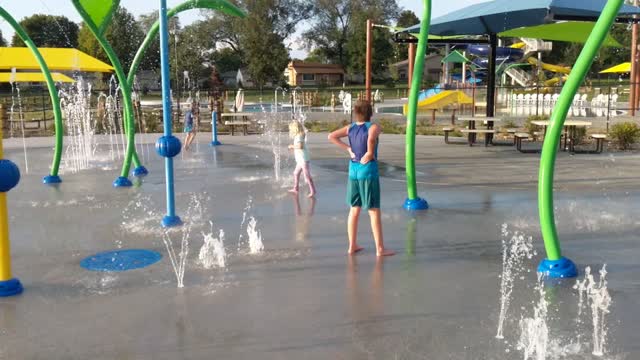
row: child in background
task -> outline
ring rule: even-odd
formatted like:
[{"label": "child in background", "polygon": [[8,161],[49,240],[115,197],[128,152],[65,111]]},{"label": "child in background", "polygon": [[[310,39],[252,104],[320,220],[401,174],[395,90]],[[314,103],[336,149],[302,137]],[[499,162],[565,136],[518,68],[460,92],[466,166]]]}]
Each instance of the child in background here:
[{"label": "child in background", "polygon": [[293,139],[293,144],[289,145],[289,149],[293,150],[296,163],[296,167],[294,171],[294,186],[289,192],[297,194],[299,190],[299,178],[301,173],[303,173],[306,182],[309,187],[309,192],[308,197],[311,198],[315,196],[316,190],[311,176],[309,167],[310,159],[306,143],[306,132],[304,126],[298,120],[293,120],[289,125],[289,134],[291,139]]},{"label": "child in background", "polygon": [[[349,153],[350,158],[349,175],[347,193],[347,202],[351,207],[348,219],[348,231],[349,245],[348,254],[352,255],[364,249],[357,244],[357,233],[359,217],[362,208],[367,209],[370,217],[372,231],[376,246],[376,252],[378,257],[395,255],[393,251],[385,249],[383,240],[380,205],[380,196],[379,173],[377,159],[378,138],[381,132],[380,127],[370,122],[373,113],[371,105],[367,101],[359,100],[355,105],[353,110],[355,122],[341,129],[332,132],[329,136],[330,141]],[[348,136],[349,145],[345,144],[341,139]]]},{"label": "child in background", "polygon": [[187,134],[185,139],[184,148],[185,150],[189,150],[190,146],[195,139],[197,130],[195,124],[197,124],[199,119],[199,107],[197,102],[193,101],[191,105],[191,109],[185,113],[184,132]]}]

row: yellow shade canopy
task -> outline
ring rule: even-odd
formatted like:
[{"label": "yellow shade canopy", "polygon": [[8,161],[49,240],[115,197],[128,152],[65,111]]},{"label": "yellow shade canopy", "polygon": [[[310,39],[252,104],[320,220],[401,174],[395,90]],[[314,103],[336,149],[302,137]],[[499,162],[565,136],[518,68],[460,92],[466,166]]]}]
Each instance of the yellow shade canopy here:
[{"label": "yellow shade canopy", "polygon": [[[113,67],[85,53],[73,48],[38,48],[51,71],[69,71],[92,72],[101,72],[106,73],[113,72]],[[0,70],[9,70],[13,68],[20,70],[41,70],[35,58],[28,48],[24,47],[0,47]]]},{"label": "yellow shade canopy", "polygon": [[[16,82],[46,82],[44,75],[40,72],[35,72],[23,73],[17,72],[13,81]],[[63,82],[67,83],[74,82],[72,78],[60,73],[52,73],[52,77],[55,82]],[[12,81],[10,72],[0,72],[0,83],[8,83]]]},{"label": "yellow shade canopy", "polygon": [[629,62],[625,62],[612,67],[602,71],[599,73],[629,73],[631,70],[631,63]]}]

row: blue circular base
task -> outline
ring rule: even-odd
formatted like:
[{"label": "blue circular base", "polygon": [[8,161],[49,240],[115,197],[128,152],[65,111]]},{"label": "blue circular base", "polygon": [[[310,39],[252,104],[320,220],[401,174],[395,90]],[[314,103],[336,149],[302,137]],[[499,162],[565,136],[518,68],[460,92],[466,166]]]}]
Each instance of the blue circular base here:
[{"label": "blue circular base", "polygon": [[563,257],[558,260],[552,260],[544,259],[540,264],[537,271],[542,274],[547,278],[572,278],[577,276],[577,268],[575,264],[570,260],[564,257]]},{"label": "blue circular base", "polygon": [[223,144],[221,142],[216,140],[217,141],[212,141],[210,144],[210,146],[219,146]]},{"label": "blue circular base", "polygon": [[134,169],[132,174],[136,177],[141,177],[145,176],[149,174],[148,170],[143,166],[139,166]]},{"label": "blue circular base", "polygon": [[128,178],[124,177],[118,177],[113,183],[113,187],[130,187],[133,185],[131,181]]},{"label": "blue circular base", "polygon": [[54,184],[58,184],[62,182],[61,178],[57,175],[48,175],[43,178],[43,184],[50,185]]},{"label": "blue circular base", "polygon": [[418,198],[414,199],[406,199],[404,206],[403,204],[404,209],[411,211],[426,210],[429,208],[427,201],[421,198]]},{"label": "blue circular base", "polygon": [[23,288],[21,282],[17,278],[13,278],[6,281],[0,281],[0,297],[7,297],[17,295],[23,293]]},{"label": "blue circular base", "polygon": [[162,220],[161,225],[166,228],[172,227],[181,226],[183,223],[179,216],[165,216]]},{"label": "blue circular base", "polygon": [[102,252],[86,258],[80,262],[80,266],[85,269],[92,271],[113,272],[119,272],[147,267],[159,261],[163,256],[159,253],[154,251],[139,249],[129,249],[125,250],[118,250]]}]

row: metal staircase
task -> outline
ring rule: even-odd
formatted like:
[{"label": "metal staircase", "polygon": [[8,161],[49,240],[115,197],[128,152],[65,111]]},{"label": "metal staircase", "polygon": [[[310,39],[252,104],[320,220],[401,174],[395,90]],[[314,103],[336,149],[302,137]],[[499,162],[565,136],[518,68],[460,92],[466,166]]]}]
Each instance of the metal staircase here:
[{"label": "metal staircase", "polygon": [[521,86],[525,87],[529,86],[532,82],[532,76],[526,72],[516,67],[510,67],[512,68],[508,68],[505,72],[510,78]]}]

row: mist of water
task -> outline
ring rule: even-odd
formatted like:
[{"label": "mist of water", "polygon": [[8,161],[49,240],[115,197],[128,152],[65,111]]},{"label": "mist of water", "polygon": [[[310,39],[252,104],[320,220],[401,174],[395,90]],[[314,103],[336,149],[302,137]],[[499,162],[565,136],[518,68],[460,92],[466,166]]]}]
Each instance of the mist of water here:
[{"label": "mist of water", "polygon": [[535,306],[532,317],[522,317],[519,323],[520,333],[517,348],[522,351],[524,360],[545,360],[547,357],[547,350],[549,343],[549,328],[547,323],[548,307],[548,303],[545,296],[544,284],[542,282],[542,274],[539,274],[536,290],[539,295],[539,300]]},{"label": "mist of water", "polygon": [[500,339],[504,339],[504,325],[509,309],[514,283],[517,278],[520,278],[524,271],[523,263],[525,259],[531,259],[536,253],[533,247],[533,241],[531,236],[527,237],[518,232],[511,234],[508,229],[507,224],[502,224],[502,256],[503,264],[500,288],[500,310],[496,338]]},{"label": "mist of water", "polygon": [[224,232],[221,228],[217,238],[214,237],[213,232],[213,224],[211,221],[211,232],[207,234],[203,232],[202,234],[204,238],[204,243],[199,252],[199,260],[205,269],[211,269],[215,267],[224,268],[226,267],[226,251],[224,245]]},{"label": "mist of water", "polygon": [[91,112],[91,85],[85,82],[82,78],[78,78],[74,86],[59,92],[61,109],[64,115],[68,137],[65,158],[65,169],[74,173],[89,168],[94,157],[97,148],[97,144],[95,136],[95,124]]},{"label": "mist of water", "polygon": [[592,343],[593,347],[592,354],[597,356],[601,356],[605,355],[608,331],[606,319],[612,300],[608,290],[606,277],[607,273],[605,264],[599,272],[599,279],[596,280],[589,267],[585,267],[585,274],[583,280],[577,281],[574,287],[579,293],[579,316],[583,315],[583,307],[587,306],[591,310],[592,330]]},{"label": "mist of water", "polygon": [[[13,82],[11,85],[12,89],[12,102],[10,110],[10,121],[11,125],[15,120],[13,115],[17,113],[18,117],[22,134],[23,151],[24,155],[25,165],[25,173],[29,173],[28,157],[27,152],[26,140],[25,129],[25,121],[22,102],[22,98],[20,93],[20,89],[17,83]],[[10,127],[10,136],[13,137],[13,124]]]},{"label": "mist of water", "polygon": [[264,249],[264,245],[262,240],[262,236],[261,232],[257,228],[257,221],[254,217],[250,217],[248,221],[247,229],[246,229],[248,237],[249,245],[249,250],[250,254],[256,254],[261,253]]}]

